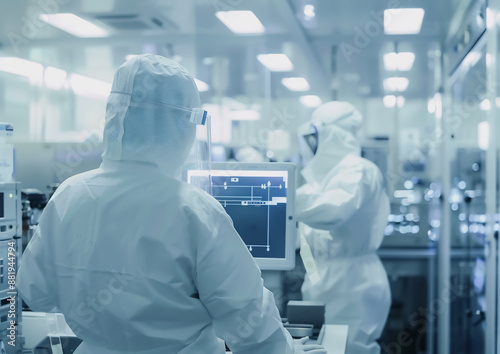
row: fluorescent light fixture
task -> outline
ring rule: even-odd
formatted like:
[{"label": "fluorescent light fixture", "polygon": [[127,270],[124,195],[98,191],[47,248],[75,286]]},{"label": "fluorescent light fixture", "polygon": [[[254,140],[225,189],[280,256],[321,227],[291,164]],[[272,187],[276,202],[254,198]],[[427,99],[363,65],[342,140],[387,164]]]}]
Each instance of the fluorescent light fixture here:
[{"label": "fluorescent light fixture", "polygon": [[322,104],[322,101],[320,97],[315,95],[304,95],[299,98],[300,101],[304,106],[313,108],[317,107]]},{"label": "fluorescent light fixture", "polygon": [[229,118],[232,120],[242,120],[253,121],[258,120],[261,118],[261,114],[257,111],[253,110],[235,110],[229,112]]},{"label": "fluorescent light fixture", "polygon": [[29,78],[30,82],[34,84],[41,84],[43,79],[43,65],[35,62],[23,59],[16,57],[0,57],[0,71],[22,76]]},{"label": "fluorescent light fixture", "polygon": [[384,30],[385,34],[392,35],[413,34],[417,34],[420,32],[425,12],[423,8],[397,8],[395,9],[386,9],[384,12]]},{"label": "fluorescent light fixture", "polygon": [[491,104],[490,100],[486,99],[482,100],[479,105],[480,110],[487,111],[491,109]]},{"label": "fluorescent light fixture", "polygon": [[76,95],[84,96],[92,98],[101,99],[107,99],[110,93],[112,85],[110,83],[96,79],[77,74],[71,74],[69,77],[70,85],[72,89]]},{"label": "fluorescent light fixture", "polygon": [[399,108],[403,107],[405,103],[405,98],[402,96],[387,95],[383,97],[383,102],[385,107],[388,108],[392,108],[396,106]]},{"label": "fluorescent light fixture", "polygon": [[216,11],[216,17],[233,32],[237,34],[260,34],[265,32],[265,29],[263,25],[257,17],[252,11]]},{"label": "fluorescent light fixture", "polygon": [[261,54],[256,57],[268,70],[278,72],[293,71],[294,67],[287,55],[283,54]]},{"label": "fluorescent light fixture", "polygon": [[489,125],[487,121],[484,121],[478,124],[478,147],[482,150],[487,150],[489,145]]},{"label": "fluorescent light fixture", "polygon": [[45,86],[48,88],[55,90],[59,90],[63,88],[64,87],[67,76],[67,72],[61,69],[49,66],[45,69],[44,78]]},{"label": "fluorescent light fixture", "polygon": [[310,86],[306,79],[301,77],[292,77],[290,78],[283,78],[282,80],[282,84],[290,90],[299,92],[308,91],[310,90]]},{"label": "fluorescent light fixture", "polygon": [[396,100],[396,96],[392,95],[387,95],[383,97],[383,102],[385,107],[387,108],[391,108],[395,107],[397,99]]},{"label": "fluorescent light fixture", "polygon": [[383,83],[384,89],[387,91],[391,91],[402,92],[407,90],[409,84],[409,80],[407,78],[401,77],[392,77],[384,80]]},{"label": "fluorescent light fixture", "polygon": [[43,14],[39,15],[39,19],[53,26],[71,34],[78,37],[87,38],[104,37],[108,36],[108,32],[102,28],[73,14],[69,13],[60,13],[56,14]]},{"label": "fluorescent light fixture", "polygon": [[210,88],[208,84],[200,80],[195,78],[194,80],[196,85],[199,92],[205,92],[209,90]]},{"label": "fluorescent light fixture", "polygon": [[390,71],[409,71],[413,66],[415,58],[415,54],[411,52],[405,52],[397,53],[393,52],[391,53],[387,53],[383,55],[385,70]]}]

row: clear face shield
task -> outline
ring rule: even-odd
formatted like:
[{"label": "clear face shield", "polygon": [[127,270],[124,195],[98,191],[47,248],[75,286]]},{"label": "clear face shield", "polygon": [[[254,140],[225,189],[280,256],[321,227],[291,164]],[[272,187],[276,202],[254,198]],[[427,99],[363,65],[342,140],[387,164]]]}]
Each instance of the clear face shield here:
[{"label": "clear face shield", "polygon": [[298,131],[298,136],[302,159],[303,163],[303,167],[307,166],[317,152],[319,139],[318,128],[314,125],[309,123],[300,127]]},{"label": "clear face shield", "polygon": [[182,179],[204,190],[210,194],[212,194],[211,185],[212,187],[210,172],[212,169],[211,117],[206,113],[208,112],[200,108],[192,112],[190,119],[191,123],[196,124],[196,134],[194,142],[186,162],[182,168]]},{"label": "clear face shield", "polygon": [[[211,165],[211,155],[210,150],[211,140],[210,117],[207,111],[201,108],[188,108],[148,99],[144,99],[136,103],[141,107],[152,107],[151,114],[159,114],[166,115],[165,120],[170,122],[170,141],[171,147],[165,146],[165,158],[171,160],[180,160],[180,168],[175,175],[178,178],[184,178],[184,172],[187,166],[200,170],[205,169]],[[174,145],[181,146],[186,146],[186,149],[176,149]],[[170,156],[168,152],[175,151],[176,156]],[[168,116],[176,116],[174,120]],[[195,139],[191,146],[191,139]],[[131,106],[135,105],[132,102]]]},{"label": "clear face shield", "polygon": [[[209,173],[205,173],[211,170],[212,159],[211,158],[211,118],[206,110],[199,108],[188,108],[144,98],[142,99],[133,99],[130,103],[130,107],[140,107],[142,113],[146,112],[150,115],[166,115],[165,121],[169,123],[169,131],[161,135],[170,135],[170,141],[163,146],[165,159],[176,162],[168,165],[180,166],[180,168],[174,176],[185,181],[190,177],[188,173],[197,175],[196,180],[191,183],[209,192],[211,188]],[[168,155],[171,151],[175,151],[175,156]],[[175,120],[168,117],[170,115],[175,116]],[[185,146],[186,146],[186,151],[180,147]],[[116,93],[125,94],[120,92],[113,92]]]}]

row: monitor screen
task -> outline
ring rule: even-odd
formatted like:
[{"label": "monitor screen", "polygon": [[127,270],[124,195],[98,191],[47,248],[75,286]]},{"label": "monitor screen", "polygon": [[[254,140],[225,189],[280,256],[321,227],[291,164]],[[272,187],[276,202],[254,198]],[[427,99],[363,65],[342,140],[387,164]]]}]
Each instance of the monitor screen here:
[{"label": "monitor screen", "polygon": [[197,185],[209,192],[214,198],[218,200],[232,219],[236,229],[260,267],[264,270],[283,270],[292,269],[295,264],[295,248],[296,224],[293,214],[295,188],[295,166],[290,163],[233,163],[213,163],[210,175],[208,170],[187,169],[186,178],[188,183]]}]

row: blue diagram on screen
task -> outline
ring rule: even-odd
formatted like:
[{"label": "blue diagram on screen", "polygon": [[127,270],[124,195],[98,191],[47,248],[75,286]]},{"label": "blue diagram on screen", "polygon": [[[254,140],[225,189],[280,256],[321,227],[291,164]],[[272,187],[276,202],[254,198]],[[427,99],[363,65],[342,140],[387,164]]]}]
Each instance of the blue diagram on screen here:
[{"label": "blue diagram on screen", "polygon": [[[253,256],[260,258],[285,258],[286,234],[286,208],[288,180],[286,171],[277,172],[275,176],[263,175],[242,175],[242,171],[235,171],[234,175],[229,171],[213,171],[211,181],[212,189],[212,194],[221,204],[232,219],[235,227]],[[266,173],[260,170],[260,174]]]}]

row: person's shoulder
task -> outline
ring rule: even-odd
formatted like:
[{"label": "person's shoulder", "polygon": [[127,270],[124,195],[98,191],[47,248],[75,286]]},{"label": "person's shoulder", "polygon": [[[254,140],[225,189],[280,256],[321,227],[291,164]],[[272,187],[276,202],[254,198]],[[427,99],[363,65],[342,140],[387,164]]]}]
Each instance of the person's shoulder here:
[{"label": "person's shoulder", "polygon": [[348,154],[342,159],[340,161],[335,167],[333,174],[335,175],[340,174],[348,174],[357,173],[355,174],[363,173],[371,167],[365,162],[369,161],[357,155],[353,154]]},{"label": "person's shoulder", "polygon": [[351,154],[348,155],[339,163],[331,174],[331,178],[336,180],[339,179],[351,183],[355,183],[372,184],[376,181],[380,181],[381,184],[383,180],[383,176],[377,165],[371,161],[358,155]]},{"label": "person's shoulder", "polygon": [[56,196],[61,193],[70,186],[81,184],[88,180],[92,178],[97,174],[99,169],[94,169],[92,170],[86,171],[82,173],[77,174],[67,178],[61,183],[54,194],[54,197],[58,197]]},{"label": "person's shoulder", "polygon": [[361,171],[365,173],[372,173],[379,170],[378,166],[370,160],[360,156],[352,154],[348,154],[340,163],[344,168],[350,167],[351,169]]},{"label": "person's shoulder", "polygon": [[179,180],[179,188],[181,201],[183,206],[188,210],[198,214],[218,215],[222,213],[225,213],[224,209],[218,201],[212,196],[208,193],[202,189],[196,186],[187,183]]}]

